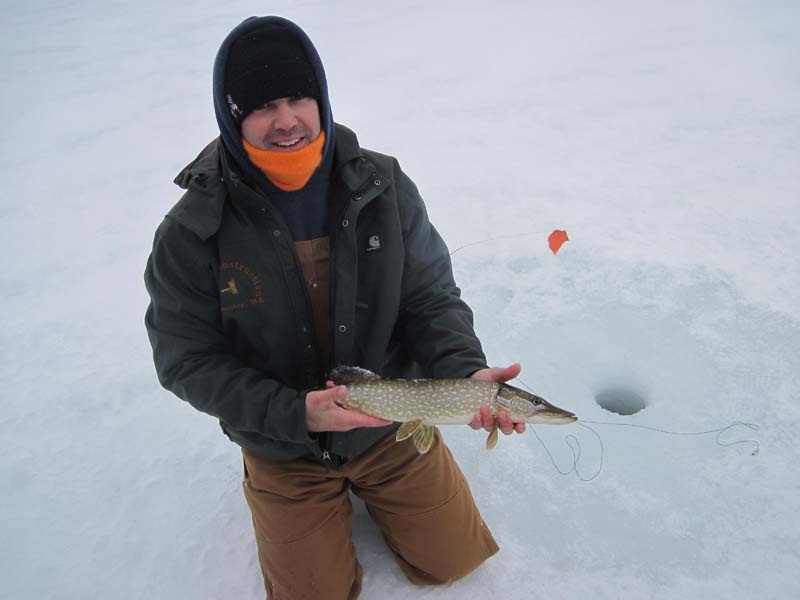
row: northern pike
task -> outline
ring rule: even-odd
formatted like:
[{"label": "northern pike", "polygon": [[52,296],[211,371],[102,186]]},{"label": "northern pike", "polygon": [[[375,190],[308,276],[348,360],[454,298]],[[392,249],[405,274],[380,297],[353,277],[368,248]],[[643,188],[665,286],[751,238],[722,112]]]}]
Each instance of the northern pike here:
[{"label": "northern pike", "polygon": [[[535,424],[568,424],[578,419],[573,413],[556,407],[540,397],[508,384],[467,378],[449,379],[420,379],[402,380],[384,379],[372,372],[358,367],[337,367],[329,375],[334,384],[347,386],[347,396],[336,403],[344,408],[357,411],[368,415],[402,423],[396,434],[397,442],[412,437],[418,452],[427,453],[433,441],[434,424],[468,424],[484,403],[494,415],[502,410],[507,411],[513,421]],[[498,420],[486,440],[486,450],[492,449],[498,441]]]}]

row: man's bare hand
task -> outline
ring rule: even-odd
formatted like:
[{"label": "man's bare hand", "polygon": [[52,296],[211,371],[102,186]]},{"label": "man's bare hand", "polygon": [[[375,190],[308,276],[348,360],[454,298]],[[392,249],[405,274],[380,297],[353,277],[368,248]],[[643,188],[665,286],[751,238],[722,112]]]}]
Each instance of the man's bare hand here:
[{"label": "man's bare hand", "polygon": [[[524,422],[514,423],[506,411],[502,410],[494,417],[486,404],[480,407],[479,412],[474,415],[469,425],[472,428],[476,430],[483,428],[487,431],[492,431],[496,417],[500,431],[506,435],[510,435],[515,431],[518,433],[525,433],[526,427]],[[494,381],[500,383],[504,383],[518,376],[521,371],[521,367],[517,362],[508,367],[502,368],[489,368],[480,370],[474,373],[470,378],[487,381]]]},{"label": "man's bare hand", "polygon": [[326,390],[308,392],[306,396],[306,425],[309,432],[331,431],[348,431],[355,428],[364,427],[383,427],[393,422],[345,409],[337,405],[335,401],[345,399],[348,390],[342,385],[336,386],[330,381],[326,383]]}]

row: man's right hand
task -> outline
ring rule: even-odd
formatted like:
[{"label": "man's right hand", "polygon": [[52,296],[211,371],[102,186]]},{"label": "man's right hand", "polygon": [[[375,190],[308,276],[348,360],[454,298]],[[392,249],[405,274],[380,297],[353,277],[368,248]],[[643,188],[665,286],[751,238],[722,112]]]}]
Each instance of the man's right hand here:
[{"label": "man's right hand", "polygon": [[306,425],[309,432],[333,431],[348,431],[355,428],[366,427],[380,427],[388,425],[393,422],[339,407],[335,401],[344,399],[347,394],[347,387],[342,385],[337,386],[329,381],[325,390],[307,392],[306,398]]}]

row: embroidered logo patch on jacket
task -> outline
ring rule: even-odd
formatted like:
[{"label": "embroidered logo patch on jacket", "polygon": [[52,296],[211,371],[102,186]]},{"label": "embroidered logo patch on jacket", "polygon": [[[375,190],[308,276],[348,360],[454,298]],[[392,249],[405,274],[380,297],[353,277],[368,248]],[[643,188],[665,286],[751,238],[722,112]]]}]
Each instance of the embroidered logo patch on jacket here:
[{"label": "embroidered logo patch on jacket", "polygon": [[264,303],[261,278],[246,265],[237,261],[221,262],[220,269],[220,278],[228,284],[219,290],[222,313],[241,310]]}]

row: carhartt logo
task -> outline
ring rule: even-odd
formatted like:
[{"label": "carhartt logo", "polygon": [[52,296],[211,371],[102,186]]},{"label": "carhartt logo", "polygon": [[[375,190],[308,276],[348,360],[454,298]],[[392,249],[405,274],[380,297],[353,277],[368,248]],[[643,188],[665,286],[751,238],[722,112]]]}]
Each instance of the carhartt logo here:
[{"label": "carhartt logo", "polygon": [[372,235],[368,241],[368,246],[366,250],[368,252],[374,251],[380,249],[381,245],[380,238],[376,235]]},{"label": "carhartt logo", "polygon": [[238,295],[238,289],[236,285],[236,281],[234,277],[228,280],[228,287],[220,290],[220,293],[230,293],[234,295]]}]

